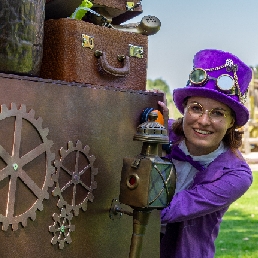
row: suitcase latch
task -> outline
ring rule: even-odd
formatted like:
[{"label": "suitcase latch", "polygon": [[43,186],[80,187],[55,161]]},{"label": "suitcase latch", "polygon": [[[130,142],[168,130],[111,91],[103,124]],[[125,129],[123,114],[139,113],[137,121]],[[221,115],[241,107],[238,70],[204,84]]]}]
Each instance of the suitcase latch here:
[{"label": "suitcase latch", "polygon": [[87,48],[93,49],[94,47],[94,37],[86,35],[87,34],[82,34],[82,47],[89,47]]},{"label": "suitcase latch", "polygon": [[139,46],[134,46],[136,45],[129,44],[129,52],[131,57],[143,58],[143,52],[144,54],[143,47]]}]

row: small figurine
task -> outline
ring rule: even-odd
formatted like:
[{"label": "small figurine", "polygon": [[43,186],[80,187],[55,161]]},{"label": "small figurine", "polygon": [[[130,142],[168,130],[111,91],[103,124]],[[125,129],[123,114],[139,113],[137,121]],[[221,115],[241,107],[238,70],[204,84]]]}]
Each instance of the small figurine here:
[{"label": "small figurine", "polygon": [[69,17],[71,18],[79,20],[82,20],[83,16],[84,17],[88,10],[89,9],[93,6],[92,2],[91,2],[88,0],[83,0],[80,6],[76,8],[76,9],[72,15]]}]

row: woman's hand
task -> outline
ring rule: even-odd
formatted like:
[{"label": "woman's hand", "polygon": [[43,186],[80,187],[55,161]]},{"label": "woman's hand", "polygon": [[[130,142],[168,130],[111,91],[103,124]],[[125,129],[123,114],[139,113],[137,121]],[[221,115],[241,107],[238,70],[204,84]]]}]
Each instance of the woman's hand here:
[{"label": "woman's hand", "polygon": [[160,101],[158,101],[158,104],[162,107],[163,111],[163,112],[167,112],[168,114],[169,110],[164,102]]},{"label": "woman's hand", "polygon": [[158,105],[162,108],[163,111],[162,111],[165,123],[164,121],[165,126],[166,125],[168,124],[169,116],[169,110],[165,103],[161,101],[158,101]]},{"label": "woman's hand", "polygon": [[161,90],[157,89],[153,89],[151,90],[147,90],[147,92],[162,93],[163,93],[163,101],[158,101],[158,104],[162,107],[163,111],[164,112],[168,114],[169,110],[166,105],[167,105],[166,93],[165,93]]}]

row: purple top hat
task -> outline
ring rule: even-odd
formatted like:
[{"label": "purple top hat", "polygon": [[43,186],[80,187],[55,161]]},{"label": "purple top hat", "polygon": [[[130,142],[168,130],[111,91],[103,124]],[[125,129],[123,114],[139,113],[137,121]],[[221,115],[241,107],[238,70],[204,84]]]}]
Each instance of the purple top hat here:
[{"label": "purple top hat", "polygon": [[236,113],[236,125],[241,126],[247,122],[249,118],[249,111],[244,105],[249,84],[252,77],[252,70],[237,57],[230,53],[219,50],[208,49],[206,50],[202,50],[196,53],[193,62],[193,70],[190,74],[188,83],[186,87],[173,90],[173,97],[175,104],[179,111],[183,114],[184,110],[183,103],[186,97],[197,96],[211,98],[227,105]]}]

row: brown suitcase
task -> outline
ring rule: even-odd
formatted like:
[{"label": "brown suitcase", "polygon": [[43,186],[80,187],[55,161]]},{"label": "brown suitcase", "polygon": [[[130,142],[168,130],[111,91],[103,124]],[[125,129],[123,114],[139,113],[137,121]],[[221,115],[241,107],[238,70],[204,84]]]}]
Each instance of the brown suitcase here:
[{"label": "brown suitcase", "polygon": [[111,28],[103,27],[86,22],[67,18],[55,20],[47,20],[45,24],[43,50],[43,57],[41,71],[41,77],[49,79],[86,83],[96,85],[106,86],[139,90],[145,90],[146,86],[146,77],[148,42],[148,37],[144,35],[122,31]]}]

